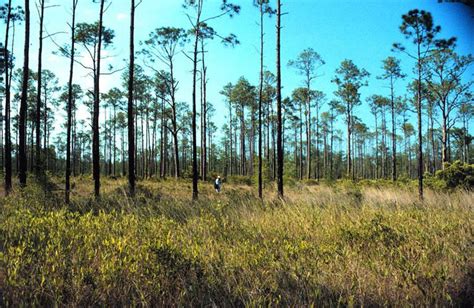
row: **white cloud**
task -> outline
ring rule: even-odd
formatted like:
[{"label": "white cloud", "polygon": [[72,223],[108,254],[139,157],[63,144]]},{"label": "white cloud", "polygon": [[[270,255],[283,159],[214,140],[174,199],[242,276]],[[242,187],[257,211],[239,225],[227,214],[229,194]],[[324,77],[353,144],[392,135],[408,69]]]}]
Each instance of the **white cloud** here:
[{"label": "white cloud", "polygon": [[120,12],[122,13],[118,13],[116,16],[116,19],[119,21],[121,21],[127,18],[128,16],[127,14]]}]

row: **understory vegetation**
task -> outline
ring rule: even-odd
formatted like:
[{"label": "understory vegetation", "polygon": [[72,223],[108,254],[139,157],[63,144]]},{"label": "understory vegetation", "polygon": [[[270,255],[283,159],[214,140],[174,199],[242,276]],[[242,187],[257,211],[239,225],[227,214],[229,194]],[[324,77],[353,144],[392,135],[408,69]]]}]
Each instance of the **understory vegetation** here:
[{"label": "understory vegetation", "polygon": [[0,199],[0,305],[16,306],[23,303],[43,305],[64,304],[76,306],[95,305],[239,306],[334,304],[351,305],[473,305],[474,279],[473,228],[474,194],[467,190],[427,190],[423,202],[418,201],[416,185],[394,185],[387,182],[370,182],[296,183],[287,188],[284,201],[277,199],[274,187],[265,186],[263,203],[257,198],[254,187],[242,184],[224,184],[222,194],[215,193],[211,184],[200,184],[201,198],[193,203],[189,199],[191,184],[182,180],[143,181],[138,183],[136,198],[128,197],[126,179],[104,179],[102,197],[96,201],[92,196],[92,179],[87,177],[74,178],[74,193],[67,208],[62,200],[62,183],[55,179],[45,188],[34,184]]}]

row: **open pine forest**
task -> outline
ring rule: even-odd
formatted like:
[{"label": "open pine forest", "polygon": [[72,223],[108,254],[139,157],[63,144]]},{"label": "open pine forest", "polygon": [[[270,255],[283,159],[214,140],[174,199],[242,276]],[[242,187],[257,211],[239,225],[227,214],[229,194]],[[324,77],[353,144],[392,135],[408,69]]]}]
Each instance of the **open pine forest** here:
[{"label": "open pine forest", "polygon": [[0,5],[0,166],[0,306],[209,306],[213,307],[272,306],[474,306],[474,148],[473,144],[474,8],[472,1],[410,1],[385,4],[363,1],[199,0],[162,1],[141,0],[1,0]]}]

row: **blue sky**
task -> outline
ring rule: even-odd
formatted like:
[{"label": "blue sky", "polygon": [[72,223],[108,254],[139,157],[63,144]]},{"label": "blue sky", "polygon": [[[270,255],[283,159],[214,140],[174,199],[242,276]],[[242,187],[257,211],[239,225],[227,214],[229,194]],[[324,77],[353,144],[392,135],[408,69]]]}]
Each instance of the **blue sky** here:
[{"label": "blue sky", "polygon": [[[368,1],[346,0],[289,0],[283,1],[283,10],[288,14],[282,17],[282,75],[283,95],[288,97],[294,88],[301,86],[301,77],[286,65],[290,59],[296,58],[299,52],[310,47],[319,53],[327,64],[320,69],[321,77],[314,81],[313,88],[324,91],[330,101],[336,88],[330,81],[334,76],[334,72],[343,59],[352,59],[354,63],[370,72],[369,86],[362,89],[362,100],[373,94],[389,94],[384,82],[376,79],[381,73],[381,60],[393,54],[402,60],[402,68],[409,78],[398,83],[396,95],[406,94],[405,87],[412,75],[413,61],[402,55],[391,53],[392,42],[402,42],[408,45],[398,28],[401,22],[401,15],[415,8],[429,10],[433,15],[435,23],[442,26],[441,37],[457,36],[458,40],[457,52],[461,54],[474,53],[474,11],[459,3],[439,3],[435,0],[417,1],[374,0]],[[245,1],[239,0],[234,2],[242,6],[241,14],[231,19],[225,17],[210,24],[222,34],[234,33],[242,43],[234,48],[224,47],[217,41],[209,43],[207,58],[209,83],[208,88],[208,99],[217,109],[214,119],[219,128],[225,121],[225,109],[224,98],[218,93],[227,82],[235,83],[240,76],[244,76],[257,86],[259,65],[258,48],[259,44],[258,9],[253,6],[251,0]],[[140,49],[139,42],[146,39],[150,31],[157,27],[170,26],[189,28],[190,24],[185,15],[186,11],[182,7],[183,0],[143,0],[136,12],[136,49]],[[114,30],[116,34],[113,46],[105,52],[110,57],[105,63],[121,68],[128,57],[129,14],[129,2],[124,0],[114,0],[105,15],[104,25]],[[45,26],[49,33],[68,31],[67,23],[70,13],[70,0],[47,0],[48,5],[61,4],[47,10]],[[191,102],[192,63],[181,54],[176,58],[177,65],[176,70],[179,81],[178,100]],[[57,47],[46,39],[43,57],[44,61],[43,67],[51,70],[60,78],[60,84],[67,84],[67,61],[51,53]],[[265,18],[265,65],[268,70],[275,71],[275,18]],[[93,22],[97,19],[99,6],[88,0],[79,0],[78,22]],[[32,0],[32,11],[31,48],[30,65],[36,71],[38,19]],[[22,62],[23,27],[19,26],[17,30],[15,53],[18,68]],[[102,91],[105,92],[112,87],[121,85],[120,73],[102,78]],[[92,81],[80,67],[76,66],[75,82],[87,87],[92,86]],[[204,15],[211,16],[217,12],[220,0],[206,1]],[[363,104],[355,112],[371,127],[373,121],[367,108]],[[65,33],[54,36],[55,41],[61,44],[68,41],[69,36]],[[473,67],[465,74],[465,79],[472,79],[474,71]],[[85,109],[81,109],[81,116],[86,117]],[[23,4],[23,1],[13,1],[13,4]],[[3,42],[4,32],[3,27],[0,33]],[[192,46],[186,46],[188,52]],[[140,57],[136,63],[141,63]]]}]

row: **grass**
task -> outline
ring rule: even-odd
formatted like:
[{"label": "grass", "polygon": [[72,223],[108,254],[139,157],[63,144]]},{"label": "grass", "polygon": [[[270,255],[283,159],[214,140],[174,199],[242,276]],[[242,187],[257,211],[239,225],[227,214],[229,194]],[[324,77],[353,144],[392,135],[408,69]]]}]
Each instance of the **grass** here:
[{"label": "grass", "polygon": [[287,305],[293,306],[322,305],[472,305],[474,301],[473,209],[474,193],[465,191],[441,192],[426,190],[425,203],[418,202],[416,192],[410,188],[362,186],[345,182],[328,185],[309,185],[299,184],[287,189],[285,202],[275,199],[274,187],[266,187],[264,203],[258,200],[253,187],[242,185],[224,185],[223,193],[216,195],[211,184],[200,185],[200,201],[190,203],[191,185],[183,181],[140,181],[135,201],[127,198],[125,179],[104,179],[101,200],[90,199],[92,184],[89,178],[76,178],[71,206],[65,207],[57,193],[45,193],[34,185],[0,200],[0,304],[14,306],[26,303],[42,305],[56,304],[77,306],[94,305],[240,306]]}]

